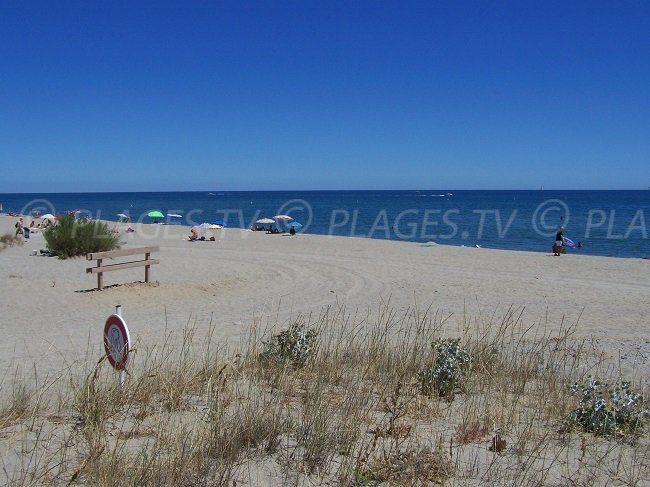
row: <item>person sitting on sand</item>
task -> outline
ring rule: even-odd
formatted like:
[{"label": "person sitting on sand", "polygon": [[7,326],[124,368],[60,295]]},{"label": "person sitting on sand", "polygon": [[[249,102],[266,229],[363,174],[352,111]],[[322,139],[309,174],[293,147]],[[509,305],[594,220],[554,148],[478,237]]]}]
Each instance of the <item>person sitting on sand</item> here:
[{"label": "person sitting on sand", "polygon": [[191,233],[189,237],[189,240],[192,241],[198,240],[199,236],[198,235],[197,229],[193,228],[191,229]]}]

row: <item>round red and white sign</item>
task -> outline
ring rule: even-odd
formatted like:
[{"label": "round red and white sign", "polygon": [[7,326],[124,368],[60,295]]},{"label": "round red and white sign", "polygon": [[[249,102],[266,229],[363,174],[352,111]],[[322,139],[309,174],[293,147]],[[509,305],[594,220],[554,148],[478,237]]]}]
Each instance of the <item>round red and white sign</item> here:
[{"label": "round red and white sign", "polygon": [[120,315],[114,314],[107,318],[104,330],[104,345],[108,360],[114,368],[121,370],[125,369],[130,348],[130,339],[128,329],[126,323]]}]

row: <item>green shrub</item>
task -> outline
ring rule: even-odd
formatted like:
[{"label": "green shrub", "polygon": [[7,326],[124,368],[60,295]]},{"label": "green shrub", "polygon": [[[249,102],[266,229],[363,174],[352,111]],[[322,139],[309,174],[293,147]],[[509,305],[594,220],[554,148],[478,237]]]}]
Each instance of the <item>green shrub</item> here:
[{"label": "green shrub", "polygon": [[470,364],[470,356],[466,349],[461,346],[460,339],[437,339],[432,345],[434,360],[434,364],[430,367],[424,368],[418,371],[416,378],[420,385],[422,394],[430,395],[435,392],[441,397],[447,397],[452,396],[456,388],[462,386],[468,368]]},{"label": "green shrub", "polygon": [[106,223],[92,220],[79,220],[70,215],[66,215],[61,217],[58,223],[46,229],[43,233],[48,249],[62,259],[82,255],[87,253],[113,250],[120,247],[119,237],[111,232]]},{"label": "green shrub", "polygon": [[261,355],[261,359],[270,359],[288,362],[297,367],[302,367],[314,353],[318,334],[315,329],[305,327],[303,323],[295,322],[287,329],[273,336],[269,341],[264,342],[265,348]]},{"label": "green shrub", "polygon": [[635,436],[640,434],[644,425],[650,417],[650,402],[640,393],[631,389],[631,383],[622,380],[614,384],[600,381],[589,376],[583,384],[576,383],[571,386],[572,393],[580,398],[577,408],[572,411],[570,418],[571,423],[580,426],[583,430],[607,437],[617,437],[629,435]]}]

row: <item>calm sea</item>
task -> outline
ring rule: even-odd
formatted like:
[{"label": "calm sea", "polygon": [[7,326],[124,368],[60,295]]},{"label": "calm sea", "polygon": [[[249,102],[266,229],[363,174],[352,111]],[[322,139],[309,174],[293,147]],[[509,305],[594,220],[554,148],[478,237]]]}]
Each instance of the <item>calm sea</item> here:
[{"label": "calm sea", "polygon": [[130,215],[133,221],[152,222],[146,215],[154,209],[183,216],[158,219],[169,224],[191,225],[222,220],[230,227],[250,228],[260,218],[286,213],[304,226],[300,230],[309,233],[411,241],[422,244],[431,243],[549,252],[558,225],[564,225],[566,237],[583,244],[582,248],[569,251],[584,254],[637,258],[650,255],[650,244],[647,225],[650,221],[650,191],[496,191],[415,190],[403,191],[197,192],[89,193],[25,194],[0,194],[0,202],[5,213],[10,211],[28,213],[35,209],[54,214],[79,209],[82,215],[116,221],[118,213]]}]

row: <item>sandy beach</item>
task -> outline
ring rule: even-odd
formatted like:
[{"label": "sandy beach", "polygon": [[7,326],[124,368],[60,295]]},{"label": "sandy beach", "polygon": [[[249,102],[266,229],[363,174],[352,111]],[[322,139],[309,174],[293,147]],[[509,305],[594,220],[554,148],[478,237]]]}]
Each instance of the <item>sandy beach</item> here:
[{"label": "sandy beach", "polygon": [[[192,323],[199,334],[207,332],[211,322],[215,328],[215,337],[222,342],[241,339],[255,320],[283,323],[289,318],[318,312],[331,305],[345,305],[349,313],[375,312],[384,302],[399,312],[415,307],[443,314],[451,335],[458,335],[466,321],[501,317],[511,308],[523,313],[523,322],[541,331],[577,323],[575,337],[593,338],[615,359],[621,354],[624,366],[639,366],[647,372],[650,360],[647,326],[650,315],[650,262],[630,259],[524,252],[315,235],[273,235],[236,229],[215,230],[216,241],[187,242],[188,229],[180,226],[134,225],[135,233],[122,233],[124,246],[160,245],[160,264],[152,267],[152,284],[137,283],[143,280],[142,268],[105,273],[105,291],[94,291],[97,278],[84,270],[94,264],[80,258],[67,260],[29,255],[46,247],[42,234],[36,233],[22,245],[0,251],[1,340],[0,367],[5,374],[18,369],[51,371],[82,358],[91,346],[100,354],[104,319],[120,304],[135,346],[155,344],[169,331]],[[0,216],[0,234],[12,232],[16,219]]]},{"label": "sandy beach", "polygon": [[[65,260],[39,255],[47,247],[39,230],[22,244],[0,250],[1,357],[4,426],[0,435],[5,480],[24,486],[26,478],[40,478],[36,485],[69,484],[79,477],[98,480],[107,467],[125,483],[137,469],[144,450],[157,464],[139,471],[153,485],[193,484],[195,467],[175,468],[187,458],[205,459],[206,465],[240,485],[332,485],[339,463],[332,463],[320,473],[304,470],[311,460],[303,446],[328,431],[351,431],[358,448],[370,448],[375,456],[342,475],[392,479],[406,474],[405,466],[390,459],[412,458],[416,463],[408,475],[429,481],[449,477],[450,485],[526,485],[516,476],[527,475],[538,485],[559,485],[559,479],[588,477],[585,485],[636,485],[648,479],[647,439],[641,436],[640,443],[612,442],[566,429],[573,406],[563,398],[571,393],[562,375],[624,377],[647,386],[650,375],[650,343],[646,328],[650,314],[648,260],[509,251],[318,235],[274,235],[237,229],[214,230],[215,241],[188,241],[188,228],[174,225],[135,224],[129,233],[125,224],[108,223],[119,230],[124,247],[159,246],[150,284],[143,283],[143,267],[105,273],[103,291],[96,290],[96,277],[85,270],[96,263],[79,258]],[[414,371],[401,371],[412,357],[427,356],[436,335],[465,338],[476,345],[476,381],[455,398],[430,398],[414,385]],[[325,309],[338,317],[324,320],[322,357],[339,358],[303,371],[248,355],[246,343],[259,343],[254,327],[287,327],[289,320],[306,316],[308,324],[317,322]],[[129,377],[117,394],[117,377],[103,361],[103,324],[119,303],[129,328],[134,352],[129,360]],[[427,311],[434,319],[425,321],[425,334],[414,339],[407,326],[392,334],[378,316],[406,316],[413,324],[413,310]],[[466,335],[484,326],[494,335],[502,322],[517,335],[509,345],[490,345],[490,336]],[[319,458],[355,458],[339,454],[336,439],[313,443]],[[216,462],[207,452],[214,448],[237,449],[231,463]],[[273,377],[274,369],[285,385],[256,385],[255,377]],[[0,233],[11,232],[16,218],[0,217]],[[250,445],[253,431],[263,444],[275,439],[271,450]],[[301,454],[295,467],[288,468],[283,457]],[[338,335],[342,323],[350,321],[354,333]],[[211,416],[212,407],[229,414]],[[340,410],[347,402],[363,405]],[[393,341],[402,349],[393,356]],[[214,363],[216,348],[222,358]]]}]

